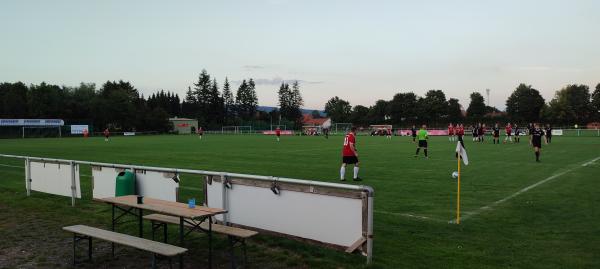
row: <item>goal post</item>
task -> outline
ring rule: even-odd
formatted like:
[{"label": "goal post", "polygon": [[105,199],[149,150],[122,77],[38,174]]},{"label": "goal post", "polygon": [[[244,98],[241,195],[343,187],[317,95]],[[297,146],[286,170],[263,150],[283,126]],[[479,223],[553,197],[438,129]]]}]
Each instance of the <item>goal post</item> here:
[{"label": "goal post", "polygon": [[222,129],[222,134],[251,134],[253,129],[252,130],[252,126],[223,126]]},{"label": "goal post", "polygon": [[281,130],[287,130],[287,125],[270,125],[270,130],[272,131],[278,128]]},{"label": "goal post", "polygon": [[317,135],[321,135],[323,132],[323,128],[322,126],[312,125],[305,125],[307,126],[302,126],[302,130],[304,135],[312,136]]},{"label": "goal post", "polygon": [[22,126],[22,138],[33,138],[52,137],[56,137],[60,138],[62,137],[62,133],[61,126]]},{"label": "goal post", "polygon": [[334,134],[344,134],[348,132],[349,132],[353,125],[352,123],[334,123],[333,126],[332,130]]}]

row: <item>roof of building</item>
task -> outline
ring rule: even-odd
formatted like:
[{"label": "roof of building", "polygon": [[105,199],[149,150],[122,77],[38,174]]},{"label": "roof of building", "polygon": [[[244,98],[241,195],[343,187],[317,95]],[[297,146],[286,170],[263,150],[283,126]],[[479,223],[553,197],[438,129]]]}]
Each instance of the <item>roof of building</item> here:
[{"label": "roof of building", "polygon": [[322,125],[330,119],[328,118],[313,118],[311,114],[304,114],[303,116],[302,123],[305,125],[311,125],[318,126]]},{"label": "roof of building", "polygon": [[197,121],[197,119],[184,118],[180,118],[176,117],[174,118],[169,118],[169,121]]}]

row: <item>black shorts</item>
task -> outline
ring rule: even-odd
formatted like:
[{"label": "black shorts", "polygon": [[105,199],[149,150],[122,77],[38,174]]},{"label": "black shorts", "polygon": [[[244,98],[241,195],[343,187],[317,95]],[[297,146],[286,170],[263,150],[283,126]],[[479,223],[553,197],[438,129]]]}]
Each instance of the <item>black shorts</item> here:
[{"label": "black shorts", "polygon": [[418,147],[420,147],[427,148],[427,140],[419,140]]},{"label": "black shorts", "polygon": [[355,164],[359,162],[357,157],[355,156],[343,156],[343,163],[346,164]]},{"label": "black shorts", "polygon": [[495,138],[499,138],[500,134],[499,136],[499,133],[494,133],[493,137]]},{"label": "black shorts", "polygon": [[542,145],[541,141],[533,141],[532,143],[533,147],[541,148],[542,146]]}]

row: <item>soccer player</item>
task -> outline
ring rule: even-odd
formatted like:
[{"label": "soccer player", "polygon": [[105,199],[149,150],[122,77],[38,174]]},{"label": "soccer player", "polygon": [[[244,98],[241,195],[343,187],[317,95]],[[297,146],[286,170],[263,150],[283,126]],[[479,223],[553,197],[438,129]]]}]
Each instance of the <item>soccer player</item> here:
[{"label": "soccer player", "polygon": [[414,144],[416,141],[417,134],[417,130],[415,125],[412,125],[411,132],[412,136],[412,140]]},{"label": "soccer player", "polygon": [[500,132],[499,125],[497,122],[492,129],[493,133],[493,144],[499,144],[499,134]]},{"label": "soccer player", "polygon": [[478,129],[477,125],[471,125],[471,130],[473,138],[472,137],[473,142],[479,141],[478,140]]},{"label": "soccer player", "polygon": [[107,141],[109,141],[110,132],[108,128],[106,128],[103,133],[105,137],[105,141],[109,142]]},{"label": "soccer player", "polygon": [[455,132],[457,136],[458,140],[462,145],[464,148],[464,143],[463,139],[464,133],[464,128],[463,124],[459,124],[461,125],[457,125],[457,130]]},{"label": "soccer player", "polygon": [[392,130],[391,128],[387,128],[385,129],[386,133],[387,139],[391,139],[392,137]]},{"label": "soccer player", "polygon": [[342,153],[342,165],[340,169],[340,180],[345,182],[345,173],[347,164],[354,164],[353,175],[353,180],[358,181],[362,180],[358,177],[359,169],[359,164],[358,155],[355,144],[356,143],[356,139],[355,135],[356,131],[356,127],[352,127],[349,133],[345,135]]},{"label": "soccer player", "polygon": [[480,126],[478,136],[479,134],[479,140],[480,142],[484,142],[484,139],[486,131],[487,131],[486,128],[485,124],[481,124]]},{"label": "soccer player", "polygon": [[87,128],[86,127],[83,131],[83,136],[84,138],[88,138],[89,134],[89,132]]},{"label": "soccer player", "polygon": [[279,127],[277,127],[275,131],[277,142],[280,142],[281,131]]},{"label": "soccer player", "polygon": [[552,135],[552,128],[549,123],[548,125],[547,123],[545,130],[546,144],[550,144],[551,143]]},{"label": "soccer player", "polygon": [[453,123],[449,123],[448,128],[448,135],[449,141],[454,141],[455,129],[453,125],[451,124]]},{"label": "soccer player", "polygon": [[418,137],[418,144],[415,155],[414,156],[415,158],[418,157],[419,152],[422,147],[424,150],[425,157],[428,158],[427,142],[428,138],[428,134],[426,130],[426,125],[422,125],[421,129],[419,130],[417,135]]},{"label": "soccer player", "polygon": [[330,138],[329,137],[329,128],[324,128],[323,131],[324,134],[326,139]]},{"label": "soccer player", "polygon": [[512,137],[512,125],[509,123],[508,122],[505,128],[506,136],[504,142],[505,144],[507,141],[507,140],[511,142],[511,143],[513,142]]},{"label": "soccer player", "polygon": [[530,145],[532,145],[533,146],[536,158],[536,162],[540,162],[540,156],[541,152],[540,152],[542,145],[541,146],[542,136],[544,136],[544,132],[539,126],[536,122],[533,128],[530,133]]},{"label": "soccer player", "polygon": [[514,127],[515,129],[515,141],[516,143],[520,143],[520,139],[521,131],[517,124],[516,123]]},{"label": "soccer player", "polygon": [[199,127],[197,131],[198,136],[200,140],[202,139],[204,131],[202,127]]}]

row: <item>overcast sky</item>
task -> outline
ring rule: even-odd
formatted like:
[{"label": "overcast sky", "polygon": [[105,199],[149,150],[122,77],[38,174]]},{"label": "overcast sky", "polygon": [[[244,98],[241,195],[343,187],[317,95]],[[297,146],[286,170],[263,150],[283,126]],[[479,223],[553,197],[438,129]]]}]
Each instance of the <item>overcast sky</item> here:
[{"label": "overcast sky", "polygon": [[0,1],[0,81],[39,83],[43,81],[56,84],[73,86],[82,82],[93,82],[100,85],[107,80],[123,79],[132,82],[145,96],[158,89],[171,90],[183,95],[203,68],[218,79],[221,86],[226,75],[232,82],[251,77],[256,80],[260,105],[277,105],[276,91],[281,80],[300,80],[306,107],[321,109],[330,97],[337,95],[353,104],[370,106],[378,99],[391,99],[396,92],[412,91],[420,95],[431,89],[443,89],[448,97],[458,98],[466,109],[471,91],[478,91],[485,95],[485,88],[491,89],[491,105],[504,109],[506,99],[519,83],[528,83],[539,89],[548,102],[556,91],[567,84],[582,83],[592,87],[600,82],[600,1],[512,1],[306,1],[268,0],[234,1],[50,1]]}]

